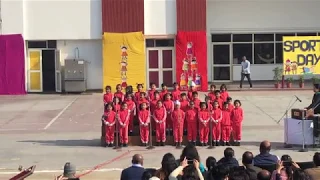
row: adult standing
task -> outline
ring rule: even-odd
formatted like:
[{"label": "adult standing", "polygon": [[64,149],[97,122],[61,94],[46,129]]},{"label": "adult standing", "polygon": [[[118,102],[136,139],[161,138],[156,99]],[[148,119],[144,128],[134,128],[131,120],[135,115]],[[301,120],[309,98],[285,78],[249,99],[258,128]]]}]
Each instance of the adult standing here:
[{"label": "adult standing", "polygon": [[241,64],[242,69],[241,74],[240,88],[242,88],[242,86],[244,78],[248,78],[247,79],[250,85],[250,89],[252,88],[252,84],[250,74],[251,73],[250,70],[250,63],[246,58],[246,56],[243,56]]},{"label": "adult standing", "polygon": [[135,154],[132,158],[132,166],[123,170],[121,174],[121,180],[139,180],[141,179],[143,174],[145,171],[145,169],[143,167],[143,159],[142,155],[138,154]]}]

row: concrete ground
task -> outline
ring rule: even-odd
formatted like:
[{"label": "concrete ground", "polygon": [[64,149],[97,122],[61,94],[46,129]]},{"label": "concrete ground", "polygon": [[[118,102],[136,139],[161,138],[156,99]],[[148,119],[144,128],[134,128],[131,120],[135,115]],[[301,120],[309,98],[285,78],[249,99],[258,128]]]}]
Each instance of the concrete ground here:
[{"label": "concrete ground", "polygon": [[[182,151],[170,146],[158,147],[154,150],[149,151],[141,147],[131,147],[120,150],[116,150],[100,147],[100,121],[102,110],[102,94],[78,95],[35,95],[31,94],[24,96],[0,96],[0,179],[7,179],[15,174],[19,165],[26,167],[37,164],[36,173],[29,178],[36,180],[53,179],[53,175],[59,175],[65,162],[69,161],[77,165],[80,174],[87,172],[95,167],[99,169],[86,175],[80,179],[119,179],[121,169],[130,166],[131,156],[136,153],[143,154],[146,167],[159,167],[163,155],[168,152],[172,153],[178,158]],[[245,91],[229,92],[233,99],[241,99],[245,113],[243,132],[243,142],[241,147],[234,147],[236,154],[236,158],[240,160],[243,151],[251,151],[257,155],[259,143],[266,139],[271,141],[273,148],[272,153],[277,155],[290,154],[295,161],[311,161],[312,156],[317,149],[309,149],[309,152],[302,153],[297,151],[299,147],[291,149],[283,149],[283,123],[281,119],[290,100],[297,94],[303,101],[296,103],[294,107],[304,107],[310,104],[313,93],[309,91]],[[209,155],[221,159],[225,147],[219,147],[212,150],[198,147],[203,162]]]}]

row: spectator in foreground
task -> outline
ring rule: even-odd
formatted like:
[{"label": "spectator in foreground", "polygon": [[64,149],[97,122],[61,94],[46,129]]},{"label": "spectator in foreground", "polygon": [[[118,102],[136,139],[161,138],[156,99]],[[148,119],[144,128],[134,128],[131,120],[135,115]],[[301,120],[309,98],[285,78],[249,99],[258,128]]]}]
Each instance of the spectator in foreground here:
[{"label": "spectator in foreground", "polygon": [[264,141],[260,143],[260,154],[254,157],[254,164],[255,166],[264,165],[270,165],[277,164],[277,163],[279,159],[277,156],[270,154],[271,148],[271,143],[268,141]]},{"label": "spectator in foreground", "polygon": [[257,174],[261,171],[262,171],[262,169],[253,165],[253,157],[254,157],[252,153],[253,152],[246,151],[242,156],[242,163],[245,167],[246,168],[246,172],[247,172],[251,180],[252,180],[257,178]]},{"label": "spectator in foreground", "polygon": [[[252,180],[254,179],[250,179],[248,174],[246,173],[245,169],[241,170],[238,170],[231,173],[230,174],[228,180]],[[256,177],[255,178],[256,180]]]},{"label": "spectator in foreground", "polygon": [[[199,168],[200,164],[196,159],[193,160],[193,164],[188,164],[188,159],[185,157],[178,168],[177,168],[170,174],[169,179],[170,180],[179,180],[177,179],[186,180],[204,180],[204,179],[201,172]],[[180,178],[177,177],[180,176]]]},{"label": "spectator in foreground", "polygon": [[298,169],[294,171],[293,176],[293,180],[314,180],[312,179],[311,179],[309,175],[302,170],[300,169]]},{"label": "spectator in foreground", "polygon": [[279,179],[283,180],[287,180],[287,179],[291,180],[293,176],[293,170],[300,169],[299,165],[292,161],[292,158],[288,155],[284,155],[281,157],[281,161],[278,161],[277,165],[277,169],[272,173],[272,178],[270,179],[275,180]]},{"label": "spectator in foreground", "polygon": [[67,162],[64,166],[64,170],[63,174],[55,178],[55,180],[66,180],[70,178],[72,178],[76,179],[76,166],[69,162]]},{"label": "spectator in foreground", "polygon": [[270,180],[271,179],[271,175],[269,171],[265,170],[263,170],[259,172],[257,176],[257,180]]},{"label": "spectator in foreground", "polygon": [[205,179],[208,180],[213,180],[216,172],[217,162],[215,158],[211,156],[210,156],[206,159],[206,163],[207,171],[205,173]]},{"label": "spectator in foreground", "polygon": [[169,176],[173,170],[174,170],[179,166],[177,166],[175,158],[173,154],[169,153],[168,153],[163,156],[161,164],[161,168],[155,173],[155,176],[159,178],[161,180],[168,180],[169,178]]},{"label": "spectator in foreground", "polygon": [[314,163],[316,167],[314,168],[310,168],[305,170],[306,173],[310,176],[311,180],[314,180],[319,179],[320,175],[320,153],[318,152],[316,152],[313,157],[313,163]]},{"label": "spectator in foreground", "polygon": [[219,166],[220,164],[226,166],[230,168],[230,169],[234,167],[238,167],[239,165],[238,161],[234,158],[234,150],[231,148],[229,147],[224,150],[224,157],[219,160],[218,162]]},{"label": "spectator in foreground", "polygon": [[132,158],[132,166],[123,170],[121,174],[121,180],[136,180],[141,179],[145,170],[143,167],[143,159],[142,155],[138,154],[135,154]]},{"label": "spectator in foreground", "polygon": [[226,166],[220,165],[219,164],[216,168],[211,171],[212,173],[212,177],[214,178],[210,179],[208,180],[228,180],[228,178],[230,171],[228,167]]},{"label": "spectator in foreground", "polygon": [[150,180],[152,178],[156,171],[155,169],[145,169],[145,170],[142,176],[141,180]]},{"label": "spectator in foreground", "polygon": [[205,172],[205,168],[203,164],[200,162],[200,158],[198,152],[196,148],[193,144],[188,144],[183,150],[178,164],[182,164],[181,163],[184,159],[185,158],[190,161],[196,160],[200,163],[199,167],[202,174],[203,173]]}]

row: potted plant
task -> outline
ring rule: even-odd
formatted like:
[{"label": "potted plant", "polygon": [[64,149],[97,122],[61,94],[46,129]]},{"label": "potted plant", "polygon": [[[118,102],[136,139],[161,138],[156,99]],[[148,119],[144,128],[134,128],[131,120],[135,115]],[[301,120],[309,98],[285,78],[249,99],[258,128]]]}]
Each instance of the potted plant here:
[{"label": "potted plant", "polygon": [[305,76],[301,75],[299,77],[299,86],[300,88],[304,88],[304,77]]},{"label": "potted plant", "polygon": [[274,78],[275,83],[274,84],[275,88],[278,88],[276,89],[280,88],[280,83],[282,75],[282,69],[279,67],[277,67],[273,69],[274,75],[273,80]]},{"label": "potted plant", "polygon": [[290,77],[286,79],[286,82],[287,88],[291,88],[292,86],[293,79],[294,78]]},{"label": "potted plant", "polygon": [[318,84],[319,82],[319,78],[318,78],[315,76],[313,76],[312,79],[313,84]]}]

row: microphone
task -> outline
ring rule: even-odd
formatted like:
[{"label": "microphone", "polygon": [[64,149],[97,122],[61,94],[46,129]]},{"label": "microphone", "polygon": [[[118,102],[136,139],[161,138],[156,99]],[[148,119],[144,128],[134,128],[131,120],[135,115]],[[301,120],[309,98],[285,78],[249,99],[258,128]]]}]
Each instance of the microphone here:
[{"label": "microphone", "polygon": [[299,102],[303,102],[302,101],[298,96],[294,95]]}]

